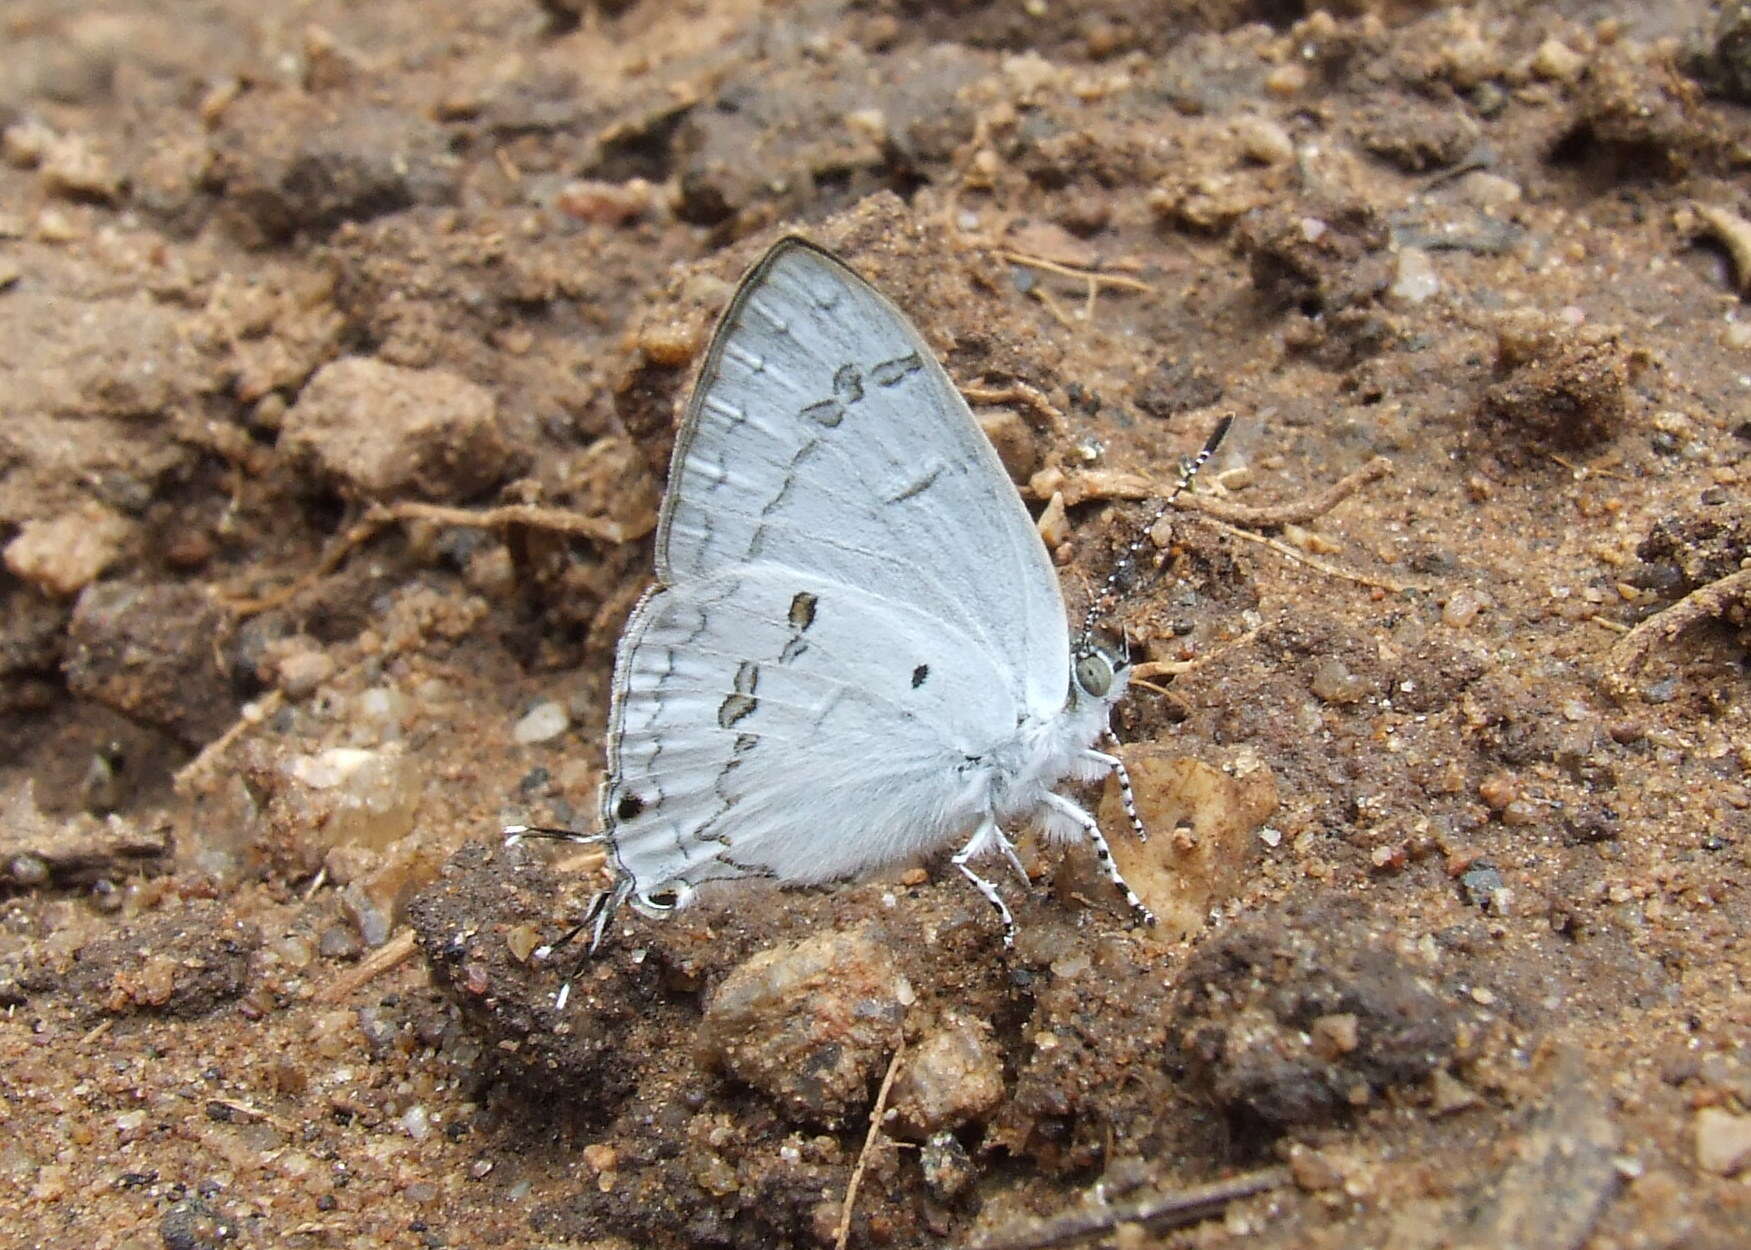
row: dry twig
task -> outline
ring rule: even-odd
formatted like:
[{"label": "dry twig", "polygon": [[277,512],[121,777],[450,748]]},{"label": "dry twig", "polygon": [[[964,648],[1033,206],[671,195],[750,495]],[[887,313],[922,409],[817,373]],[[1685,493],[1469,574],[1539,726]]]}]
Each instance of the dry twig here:
[{"label": "dry twig", "polygon": [[[998,254],[1010,263],[1082,281],[1088,284],[1082,316],[1083,321],[1093,320],[1095,301],[1102,286],[1147,292],[1153,289],[1148,283],[1132,277],[1074,266],[1005,248]],[[1069,324],[1068,319],[1044,289],[1036,286],[1030,293],[1040,300],[1061,323]]]},{"label": "dry twig", "polygon": [[376,977],[402,963],[413,954],[415,947],[415,936],[411,928],[402,928],[351,969],[336,977],[314,994],[316,1002],[327,1004],[342,1002]]},{"label": "dry twig", "polygon": [[1179,661],[1144,661],[1132,666],[1130,670],[1130,680],[1134,682],[1141,680],[1145,681],[1160,676],[1180,676],[1206,666],[1218,658],[1252,642],[1262,630],[1261,626],[1250,630],[1222,646],[1189,660]]},{"label": "dry twig", "polygon": [[868,1159],[881,1133],[881,1122],[885,1113],[888,1097],[904,1051],[903,1035],[897,1044],[871,1110],[866,1137],[849,1179],[834,1242],[835,1250],[845,1250],[848,1241],[856,1196]]},{"label": "dry twig", "polygon": [[999,253],[1003,258],[1012,263],[1104,286],[1110,286],[1145,292],[1154,290],[1150,284],[1134,277],[1065,264],[1042,257],[1007,249]]},{"label": "dry twig", "polygon": [[1427,592],[1433,588],[1419,583],[1395,583],[1346,570],[1319,560],[1269,536],[1255,534],[1206,514],[1201,519],[1225,534],[1269,548],[1287,559],[1326,575],[1395,594],[1411,590]]},{"label": "dry twig", "polygon": [[1328,513],[1341,502],[1364,487],[1391,474],[1393,464],[1384,457],[1376,457],[1319,493],[1288,503],[1258,507],[1252,507],[1204,495],[1188,494],[1181,497],[1183,506],[1232,525],[1254,528],[1272,528],[1292,524],[1304,524]]},{"label": "dry twig", "polygon": [[218,759],[249,729],[266,721],[284,705],[285,699],[282,691],[275,689],[247,706],[242,714],[220,735],[204,745],[193,759],[176,772],[173,779],[174,788],[180,793],[187,793],[194,782],[204,776]]},{"label": "dry twig", "polygon": [[975,1244],[973,1250],[1049,1250],[1110,1233],[1121,1225],[1137,1223],[1158,1231],[1199,1222],[1222,1212],[1231,1203],[1287,1184],[1290,1176],[1286,1168],[1268,1168],[1224,1180],[1124,1202],[1076,1210],[1026,1227],[1002,1231]]},{"label": "dry twig", "polygon": [[1023,381],[1016,380],[1003,387],[966,386],[960,388],[963,397],[971,404],[999,405],[1017,403],[1025,405],[1044,421],[1055,435],[1068,434],[1068,419],[1039,389]]},{"label": "dry twig", "polygon": [[1629,694],[1631,679],[1656,645],[1674,640],[1680,632],[1700,620],[1723,615],[1735,604],[1751,605],[1751,567],[1747,567],[1701,587],[1637,626],[1612,646],[1607,663],[1606,681],[1620,696]]},{"label": "dry twig", "polygon": [[373,537],[380,529],[393,522],[422,521],[445,525],[484,528],[518,525],[584,537],[607,544],[621,544],[643,536],[650,528],[644,524],[629,526],[608,518],[585,515],[567,510],[526,504],[505,505],[480,511],[412,501],[372,505],[362,518],[332,541],[316,565],[285,586],[252,599],[232,600],[228,606],[239,620],[283,605],[335,570],[350,553]]}]

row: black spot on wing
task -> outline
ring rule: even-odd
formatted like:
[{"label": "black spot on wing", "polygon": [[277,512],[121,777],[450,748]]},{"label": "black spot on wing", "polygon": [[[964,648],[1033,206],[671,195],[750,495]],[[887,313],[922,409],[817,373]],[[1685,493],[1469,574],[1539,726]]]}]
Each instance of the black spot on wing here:
[{"label": "black spot on wing", "polygon": [[914,668],[911,678],[911,685],[913,689],[919,688],[929,676],[929,669],[927,665],[921,664]]},{"label": "black spot on wing", "polygon": [[720,705],[717,718],[720,728],[728,729],[753,712],[758,707],[758,700],[754,696],[758,683],[758,666],[752,661],[743,661],[739,664],[734,681],[734,689]]},{"label": "black spot on wing", "polygon": [[800,412],[801,416],[826,428],[836,428],[842,421],[845,414],[845,407],[839,400],[829,399],[806,406]]},{"label": "black spot on wing", "polygon": [[806,652],[809,647],[803,636],[815,621],[819,596],[807,591],[798,593],[792,598],[787,619],[793,629],[779,656],[781,663],[790,663]]},{"label": "black spot on wing", "polygon": [[835,373],[833,380],[834,395],[848,405],[856,403],[865,396],[861,371],[853,364],[842,365]]},{"label": "black spot on wing", "polygon": [[896,385],[906,377],[922,368],[922,361],[917,353],[910,353],[904,356],[880,362],[871,368],[870,377],[876,384],[885,387]]}]

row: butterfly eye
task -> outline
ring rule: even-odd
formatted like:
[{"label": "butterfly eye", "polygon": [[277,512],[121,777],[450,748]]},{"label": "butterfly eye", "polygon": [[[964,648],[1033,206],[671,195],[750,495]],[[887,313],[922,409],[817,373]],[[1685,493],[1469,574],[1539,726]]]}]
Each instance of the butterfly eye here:
[{"label": "butterfly eye", "polygon": [[1077,686],[1084,692],[1094,698],[1105,698],[1113,686],[1114,666],[1106,656],[1096,650],[1078,656],[1074,666],[1074,675]]}]

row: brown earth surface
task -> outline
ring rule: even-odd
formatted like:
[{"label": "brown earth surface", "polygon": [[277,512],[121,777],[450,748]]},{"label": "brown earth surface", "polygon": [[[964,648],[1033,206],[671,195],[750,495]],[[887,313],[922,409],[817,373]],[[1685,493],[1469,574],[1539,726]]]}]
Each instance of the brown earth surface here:
[{"label": "brown earth surface", "polygon": [[[1744,1247],[1751,1229],[1751,313],[1751,4],[1337,2],[520,0],[75,5],[13,0],[0,27],[0,1242],[47,1247],[582,1245],[650,1247],[1033,1245],[1053,1218],[1125,1247]],[[837,250],[909,312],[969,396],[1037,515],[1076,611],[1221,413],[1237,422],[1194,497],[1151,532],[1167,573],[1125,607],[1144,673],[1116,717],[1155,839],[1132,843],[1114,794],[1089,793],[1161,928],[1138,930],[1079,848],[1023,847],[1034,889],[1005,885],[1023,932],[1007,953],[985,905],[944,861],[834,888],[724,887],[669,923],[622,916],[599,958],[533,959],[601,883],[588,849],[500,845],[506,822],[590,826],[615,639],[643,585],[675,420],[712,323],[745,266],[790,230]],[[1179,1229],[1146,1218],[1176,1192],[1241,1176],[1253,1187]]]}]

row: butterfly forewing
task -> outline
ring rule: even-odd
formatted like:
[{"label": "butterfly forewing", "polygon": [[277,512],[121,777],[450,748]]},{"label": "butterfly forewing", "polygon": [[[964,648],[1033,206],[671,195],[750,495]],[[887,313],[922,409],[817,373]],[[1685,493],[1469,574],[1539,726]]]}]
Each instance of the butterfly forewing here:
[{"label": "butterfly forewing", "polygon": [[923,339],[895,307],[842,263],[798,239],[777,244],[743,282],[718,328],[681,430],[659,535],[658,578],[671,586],[728,566],[760,561],[807,570],[919,607],[973,638],[1014,673],[1019,698],[1044,715],[1061,704],[1066,681],[1067,625],[1057,580],[1021,501],[971,414]]}]

